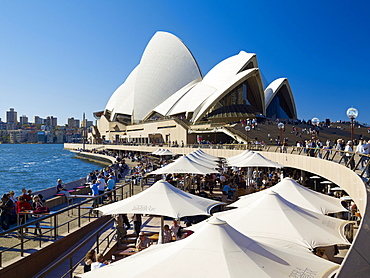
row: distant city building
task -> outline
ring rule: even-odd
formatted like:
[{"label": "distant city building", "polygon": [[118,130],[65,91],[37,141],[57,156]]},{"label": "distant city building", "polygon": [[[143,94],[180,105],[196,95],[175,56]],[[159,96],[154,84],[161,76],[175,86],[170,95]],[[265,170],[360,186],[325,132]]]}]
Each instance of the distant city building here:
[{"label": "distant city building", "polygon": [[48,116],[45,121],[45,123],[47,126],[56,127],[57,125],[57,118],[52,116]]},{"label": "distant city building", "polygon": [[27,134],[31,131],[29,130],[25,130],[19,129],[17,130],[13,130],[9,131],[10,141],[10,143],[23,143],[27,141]]},{"label": "distant city building", "polygon": [[15,108],[10,108],[10,110],[6,112],[6,116],[7,128],[9,130],[15,130],[16,128],[18,123],[17,118],[17,112],[13,109]]},{"label": "distant city building", "polygon": [[46,135],[46,143],[54,143],[54,137],[52,133],[50,132],[49,131]]},{"label": "distant city building", "polygon": [[20,121],[19,122],[20,126],[25,125],[23,124],[28,124],[28,117],[24,115],[20,116]]},{"label": "distant city building", "polygon": [[68,118],[68,123],[67,123],[69,128],[79,128],[80,126],[80,120],[76,119],[73,118],[75,117],[70,117],[72,118]]},{"label": "distant city building", "polygon": [[2,122],[0,119],[0,130],[6,130],[7,128],[7,123],[6,122]]},{"label": "distant city building", "polygon": [[34,123],[35,125],[44,124],[44,119],[39,117],[40,116],[34,116]]},{"label": "distant city building", "polygon": [[27,134],[27,142],[30,143],[37,143],[38,141],[38,135],[37,131],[32,131],[28,133]]},{"label": "distant city building", "polygon": [[60,144],[64,143],[64,132],[60,130],[56,130],[58,131],[55,131],[56,141],[55,143]]},{"label": "distant city building", "polygon": [[45,133],[44,131],[39,131],[37,134],[37,143],[44,143],[46,142],[46,138]]}]

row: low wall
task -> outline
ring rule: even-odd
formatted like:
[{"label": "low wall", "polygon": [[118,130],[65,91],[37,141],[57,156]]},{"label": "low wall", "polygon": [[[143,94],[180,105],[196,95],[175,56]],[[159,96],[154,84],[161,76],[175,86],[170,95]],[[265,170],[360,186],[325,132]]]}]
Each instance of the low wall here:
[{"label": "low wall", "polygon": [[13,263],[6,267],[0,270],[0,277],[10,277],[25,278],[34,277],[38,273],[40,269],[43,269],[57,260],[59,256],[60,256],[67,251],[77,243],[90,234],[90,233],[98,228],[111,219],[111,216],[104,216],[75,231],[60,239],[46,247],[42,248],[38,251]]}]

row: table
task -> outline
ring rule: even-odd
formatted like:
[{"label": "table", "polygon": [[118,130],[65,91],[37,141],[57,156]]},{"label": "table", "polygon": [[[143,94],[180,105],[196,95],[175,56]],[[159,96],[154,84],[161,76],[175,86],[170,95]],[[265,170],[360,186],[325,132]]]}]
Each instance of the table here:
[{"label": "table", "polygon": [[139,252],[136,248],[132,247],[128,248],[116,254],[118,255],[125,256],[123,257],[130,256]]},{"label": "table", "polygon": [[[152,241],[158,241],[159,237],[159,233],[156,233],[151,236],[148,238]],[[172,236],[172,241],[176,241],[176,237],[174,236]]]}]

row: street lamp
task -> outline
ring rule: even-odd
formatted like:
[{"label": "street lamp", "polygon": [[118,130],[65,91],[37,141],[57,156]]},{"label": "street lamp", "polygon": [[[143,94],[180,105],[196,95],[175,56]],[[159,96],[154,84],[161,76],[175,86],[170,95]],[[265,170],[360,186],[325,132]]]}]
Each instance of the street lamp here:
[{"label": "street lamp", "polygon": [[355,140],[354,139],[354,120],[358,115],[358,110],[352,107],[353,108],[349,108],[346,113],[347,117],[351,120],[351,141]]},{"label": "street lamp", "polygon": [[249,140],[248,133],[250,130],[251,129],[249,125],[248,124],[245,128],[247,139],[247,150],[249,147]]},{"label": "street lamp", "polygon": [[315,118],[312,119],[311,122],[314,127],[315,127],[314,130],[315,134],[314,132],[315,137],[315,141],[316,141],[317,133],[317,126],[319,125],[320,121],[319,119],[315,117]]},{"label": "street lamp", "polygon": [[280,152],[282,152],[283,147],[283,143],[282,132],[285,126],[284,123],[280,122],[279,124],[278,122],[278,128],[280,131],[280,142],[281,148]]}]

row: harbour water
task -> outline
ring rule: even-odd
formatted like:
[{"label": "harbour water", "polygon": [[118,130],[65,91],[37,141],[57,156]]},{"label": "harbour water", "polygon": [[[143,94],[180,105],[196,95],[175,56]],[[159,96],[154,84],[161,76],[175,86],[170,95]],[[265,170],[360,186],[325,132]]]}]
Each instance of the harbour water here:
[{"label": "harbour water", "polygon": [[102,169],[104,165],[75,158],[75,154],[69,151],[64,149],[62,144],[0,144],[0,194],[7,193],[11,190],[14,190],[16,196],[20,195],[22,187],[36,191],[55,186],[58,178],[62,179],[64,183],[73,181],[86,176],[90,172],[95,169]]}]

